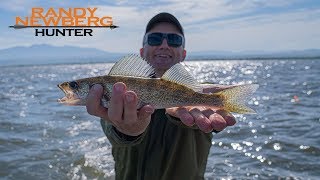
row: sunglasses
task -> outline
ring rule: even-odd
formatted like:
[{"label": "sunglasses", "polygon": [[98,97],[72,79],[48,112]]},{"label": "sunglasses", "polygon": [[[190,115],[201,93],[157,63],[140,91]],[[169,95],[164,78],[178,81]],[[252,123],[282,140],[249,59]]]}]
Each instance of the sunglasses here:
[{"label": "sunglasses", "polygon": [[171,33],[160,33],[156,32],[158,33],[152,33],[148,34],[146,39],[144,40],[151,46],[158,46],[162,44],[164,38],[165,39],[167,40],[167,44],[171,47],[181,47],[179,46],[183,45],[184,38],[181,36],[177,34]]}]

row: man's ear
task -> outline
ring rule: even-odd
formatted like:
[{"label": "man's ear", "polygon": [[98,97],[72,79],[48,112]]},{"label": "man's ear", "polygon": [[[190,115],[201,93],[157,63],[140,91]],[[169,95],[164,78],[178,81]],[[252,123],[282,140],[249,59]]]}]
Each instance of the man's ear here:
[{"label": "man's ear", "polygon": [[185,60],[187,52],[186,50],[183,50],[182,58],[183,58],[181,61],[181,62]]},{"label": "man's ear", "polygon": [[141,48],[140,51],[140,56],[143,57],[144,49],[145,48]]}]

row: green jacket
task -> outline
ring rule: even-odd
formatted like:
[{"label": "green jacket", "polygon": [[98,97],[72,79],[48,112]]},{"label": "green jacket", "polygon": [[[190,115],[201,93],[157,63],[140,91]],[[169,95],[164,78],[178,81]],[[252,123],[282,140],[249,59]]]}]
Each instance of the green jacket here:
[{"label": "green jacket", "polygon": [[126,138],[111,125],[101,119],[101,124],[105,133],[112,145],[112,153],[114,158],[115,164],[116,180],[165,180],[170,179],[185,180],[204,179],[204,175],[207,163],[207,159],[211,145],[212,133],[203,133],[200,129],[192,128],[183,125],[179,119],[171,117],[165,113],[165,109],[158,109],[152,116],[151,122],[145,132],[137,138]]}]

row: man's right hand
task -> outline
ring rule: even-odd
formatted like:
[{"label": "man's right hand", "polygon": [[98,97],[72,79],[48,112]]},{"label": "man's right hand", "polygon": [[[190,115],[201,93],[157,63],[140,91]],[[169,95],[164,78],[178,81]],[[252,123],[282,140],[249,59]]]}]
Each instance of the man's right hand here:
[{"label": "man's right hand", "polygon": [[149,124],[151,119],[151,115],[154,111],[153,107],[149,105],[143,106],[141,109],[137,110],[138,98],[135,92],[131,91],[127,91],[125,83],[119,82],[114,84],[111,96],[110,103],[110,107],[106,108],[101,105],[101,101],[103,94],[103,88],[101,85],[97,84],[92,87],[89,92],[86,103],[87,112],[91,115],[95,116],[100,117],[105,120],[112,124],[119,131],[124,134],[131,136],[137,136],[141,134],[145,131]]}]

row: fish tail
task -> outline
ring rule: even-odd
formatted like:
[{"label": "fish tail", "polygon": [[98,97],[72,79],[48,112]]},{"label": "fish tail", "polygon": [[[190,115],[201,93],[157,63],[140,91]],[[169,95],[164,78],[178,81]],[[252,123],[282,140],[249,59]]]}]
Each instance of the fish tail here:
[{"label": "fish tail", "polygon": [[256,91],[259,86],[260,85],[254,84],[245,84],[247,85],[243,85],[233,86],[231,87],[218,92],[213,94],[218,94],[222,99],[223,108],[228,111],[243,114],[255,114],[256,112],[252,109],[249,107],[245,105],[247,99]]}]

